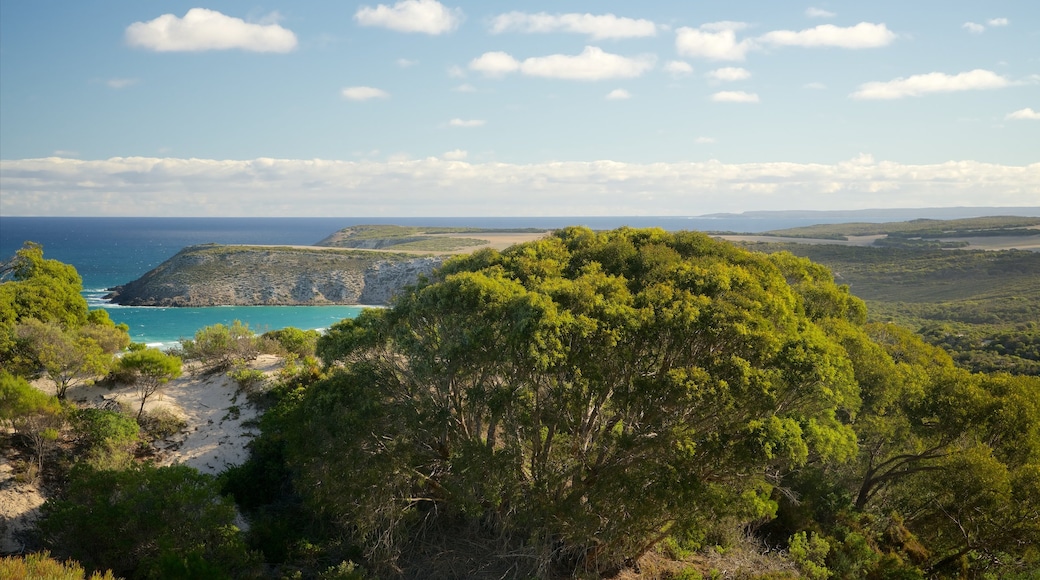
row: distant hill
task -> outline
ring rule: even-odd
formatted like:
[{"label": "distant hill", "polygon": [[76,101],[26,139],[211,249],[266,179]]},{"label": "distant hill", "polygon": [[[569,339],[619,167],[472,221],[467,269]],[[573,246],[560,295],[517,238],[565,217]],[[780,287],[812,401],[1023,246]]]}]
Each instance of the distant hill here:
[{"label": "distant hill", "polygon": [[942,219],[947,220],[989,216],[1015,216],[1040,217],[1040,206],[1025,207],[957,207],[935,208],[880,208],[856,210],[793,210],[771,211],[753,211],[737,213],[723,213],[709,214],[696,217],[715,218],[769,218],[804,219],[819,218],[830,223],[837,219],[846,219],[853,221],[881,222],[886,221],[908,221],[918,219]]}]

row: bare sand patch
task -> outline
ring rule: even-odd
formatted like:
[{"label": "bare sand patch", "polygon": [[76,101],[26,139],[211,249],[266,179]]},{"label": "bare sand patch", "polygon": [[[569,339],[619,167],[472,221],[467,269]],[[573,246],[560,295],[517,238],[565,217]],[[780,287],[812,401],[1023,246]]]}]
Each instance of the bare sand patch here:
[{"label": "bare sand patch", "polygon": [[21,537],[34,527],[40,514],[39,509],[46,499],[38,483],[21,482],[17,480],[15,470],[6,454],[0,453],[0,554],[21,553],[26,547]]},{"label": "bare sand patch", "polygon": [[[157,461],[160,465],[183,464],[196,468],[201,472],[215,475],[232,466],[239,465],[249,459],[247,445],[259,433],[254,424],[260,413],[236,383],[226,373],[202,374],[190,365],[185,365],[183,377],[170,381],[161,391],[148,398],[144,408],[146,413],[165,409],[183,419],[187,425],[184,430],[154,444],[157,452]],[[99,386],[74,386],[67,391],[67,398],[85,406],[101,407],[117,402],[136,412],[142,402],[134,385],[125,385],[112,389]],[[249,368],[260,370],[268,375],[274,375],[282,366],[282,358],[272,355],[262,355],[249,364]],[[34,384],[46,392],[53,393],[53,385],[46,381],[38,381]]]}]

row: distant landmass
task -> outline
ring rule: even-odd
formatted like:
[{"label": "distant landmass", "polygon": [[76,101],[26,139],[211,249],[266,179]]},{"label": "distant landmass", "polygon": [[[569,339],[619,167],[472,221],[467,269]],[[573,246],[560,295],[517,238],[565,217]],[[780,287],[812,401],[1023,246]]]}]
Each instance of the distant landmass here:
[{"label": "distant landmass", "polygon": [[705,218],[751,218],[774,219],[810,219],[817,218],[826,220],[843,219],[858,221],[908,221],[918,219],[957,219],[992,216],[1024,216],[1031,217],[1040,216],[1040,206],[1027,207],[955,207],[933,208],[883,208],[852,210],[790,210],[768,211],[750,211],[738,213],[717,213],[695,216]]}]

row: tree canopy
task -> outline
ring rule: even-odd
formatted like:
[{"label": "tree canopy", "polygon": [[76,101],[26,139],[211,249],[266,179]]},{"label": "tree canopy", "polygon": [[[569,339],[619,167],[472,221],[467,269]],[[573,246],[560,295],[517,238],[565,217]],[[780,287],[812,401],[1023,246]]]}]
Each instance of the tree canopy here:
[{"label": "tree canopy", "polygon": [[[369,311],[334,326],[319,343],[319,353],[328,364],[347,362],[350,375],[312,398],[300,412],[312,416],[295,449],[307,483],[321,486],[316,498],[368,536],[369,548],[392,558],[394,547],[384,531],[369,530],[365,525],[400,527],[430,507],[494,521],[540,547],[545,563],[605,571],[634,560],[669,534],[703,534],[711,522],[730,516],[747,521],[771,517],[776,506],[769,496],[778,474],[815,458],[846,458],[856,454],[855,433],[841,418],[852,416],[861,405],[853,369],[843,348],[814,322],[814,318],[861,319],[863,305],[806,260],[749,253],[697,233],[624,229],[602,233],[570,227],[544,240],[499,252],[483,251],[450,261],[433,279],[404,294],[389,311]],[[377,479],[391,482],[364,506],[345,499],[368,495]],[[348,464],[363,467],[357,478],[332,477]]]}]

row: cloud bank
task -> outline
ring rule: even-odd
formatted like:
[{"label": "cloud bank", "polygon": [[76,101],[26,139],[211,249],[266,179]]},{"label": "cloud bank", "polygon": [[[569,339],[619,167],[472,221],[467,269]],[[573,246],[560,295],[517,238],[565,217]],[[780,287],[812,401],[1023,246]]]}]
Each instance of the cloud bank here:
[{"label": "cloud bank", "polygon": [[4,215],[152,216],[499,216],[686,215],[753,210],[975,206],[980,199],[993,206],[1030,206],[1040,200],[1040,164],[1012,166],[966,161],[916,166],[872,159],[869,155],[834,164],[766,163],[725,164],[718,161],[644,164],[607,161],[522,164],[465,162],[463,152],[450,152],[442,158],[385,162],[275,159],[223,160],[131,157],[89,161],[61,158],[6,160],[0,165],[0,212]]},{"label": "cloud bank", "polygon": [[129,46],[160,52],[196,52],[200,51],[238,49],[255,52],[289,52],[297,48],[297,39],[293,32],[276,24],[247,23],[241,19],[227,16],[217,11],[201,8],[191,8],[182,19],[172,14],[165,14],[147,22],[135,22],[126,29],[125,38]]}]

